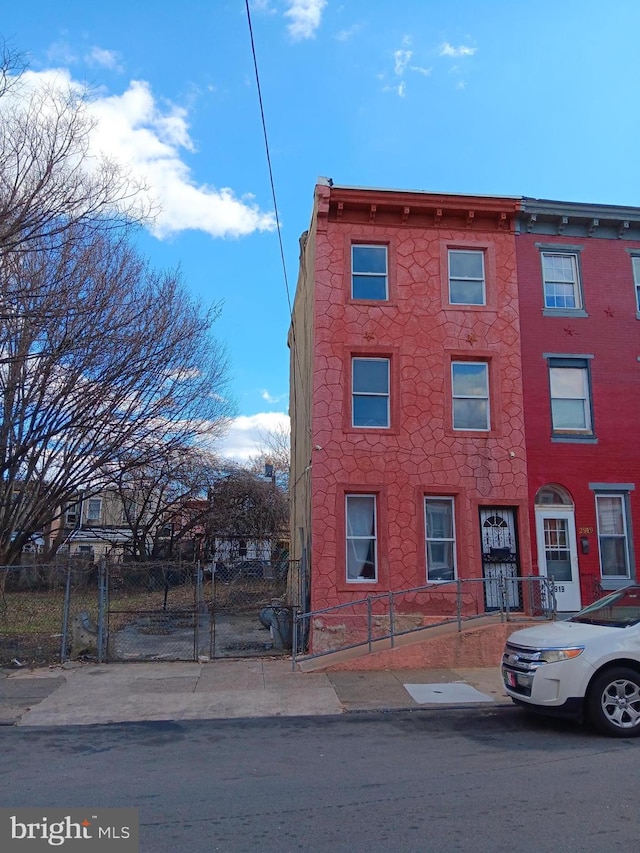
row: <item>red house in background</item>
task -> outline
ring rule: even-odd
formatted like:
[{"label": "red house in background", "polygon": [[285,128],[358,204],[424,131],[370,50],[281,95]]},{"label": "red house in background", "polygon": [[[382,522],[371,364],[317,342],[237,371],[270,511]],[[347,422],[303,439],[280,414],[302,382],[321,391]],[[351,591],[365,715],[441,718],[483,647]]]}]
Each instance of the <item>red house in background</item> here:
[{"label": "red house in background", "polygon": [[[463,578],[531,574],[515,235],[520,199],[361,189],[336,186],[327,181],[317,184],[310,230],[302,237],[300,269],[291,333],[292,499],[292,555],[310,566],[310,608],[316,610],[391,590],[399,590]],[[492,609],[498,605],[488,592],[484,602],[468,601],[470,608]]]},{"label": "red house in background", "polygon": [[523,198],[516,244],[519,291],[525,422],[534,572],[553,575],[559,610],[572,611],[591,602],[601,592],[621,586],[635,579],[633,520],[640,524],[640,497],[636,489],[640,475],[640,453],[635,432],[640,416],[640,209],[548,201]]}]

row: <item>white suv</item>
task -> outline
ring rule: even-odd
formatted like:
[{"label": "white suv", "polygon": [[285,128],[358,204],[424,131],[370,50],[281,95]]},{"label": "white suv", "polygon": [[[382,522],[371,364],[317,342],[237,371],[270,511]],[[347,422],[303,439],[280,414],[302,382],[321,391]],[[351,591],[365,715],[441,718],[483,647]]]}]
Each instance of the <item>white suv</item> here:
[{"label": "white suv", "polygon": [[506,691],[516,703],[538,712],[567,715],[580,719],[588,718],[597,729],[606,734],[623,737],[640,735],[640,585],[633,585],[613,592],[566,620],[515,631],[508,639],[502,659],[502,675]]}]

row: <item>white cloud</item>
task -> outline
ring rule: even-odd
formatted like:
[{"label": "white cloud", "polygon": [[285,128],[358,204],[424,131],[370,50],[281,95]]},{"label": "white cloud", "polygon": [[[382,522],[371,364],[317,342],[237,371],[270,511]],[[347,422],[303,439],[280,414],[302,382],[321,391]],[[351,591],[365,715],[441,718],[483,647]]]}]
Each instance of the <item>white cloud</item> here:
[{"label": "white cloud", "polygon": [[[91,153],[105,155],[121,163],[128,172],[133,183],[146,186],[145,194],[157,213],[149,228],[160,240],[186,230],[200,230],[214,237],[240,237],[259,231],[273,230],[275,226],[274,214],[261,210],[250,195],[238,197],[230,187],[216,187],[197,182],[182,156],[185,151],[194,153],[195,147],[190,137],[187,110],[169,103],[159,104],[146,81],[131,81],[123,94],[110,95],[98,92],[88,106],[97,123],[91,142]],[[40,72],[28,72],[24,76],[25,90],[48,85],[69,86],[79,92],[83,89],[64,68]]]},{"label": "white cloud", "polygon": [[350,27],[343,29],[337,32],[335,36],[336,40],[339,41],[344,42],[349,40],[359,32],[362,28],[361,24],[355,24]]},{"label": "white cloud", "polygon": [[288,26],[288,32],[294,40],[298,40],[307,39],[315,37],[316,31],[320,25],[322,13],[327,4],[327,0],[287,0],[288,10],[283,14],[292,21]]},{"label": "white cloud", "polygon": [[413,51],[400,49],[394,52],[394,70],[396,75],[402,76],[413,54]]},{"label": "white cloud", "polygon": [[216,451],[223,457],[243,462],[258,454],[261,448],[261,435],[270,431],[277,431],[283,428],[288,431],[290,427],[289,416],[283,413],[272,413],[261,413],[250,416],[240,416],[234,419],[226,436],[216,447]]},{"label": "white cloud", "polygon": [[460,45],[456,47],[445,41],[440,48],[440,55],[443,56],[453,57],[472,56],[477,50],[477,48],[464,45]]},{"label": "white cloud", "polygon": [[122,71],[122,67],[119,62],[118,55],[113,51],[101,48],[97,46],[93,46],[90,51],[85,57],[85,60],[89,65],[103,67],[111,70]]},{"label": "white cloud", "polygon": [[286,399],[289,395],[287,394],[276,396],[271,395],[267,389],[263,389],[261,393],[262,399],[269,403],[274,404]]},{"label": "white cloud", "polygon": [[427,68],[419,66],[409,66],[409,70],[419,73],[425,76],[430,76],[432,72],[432,68]]}]

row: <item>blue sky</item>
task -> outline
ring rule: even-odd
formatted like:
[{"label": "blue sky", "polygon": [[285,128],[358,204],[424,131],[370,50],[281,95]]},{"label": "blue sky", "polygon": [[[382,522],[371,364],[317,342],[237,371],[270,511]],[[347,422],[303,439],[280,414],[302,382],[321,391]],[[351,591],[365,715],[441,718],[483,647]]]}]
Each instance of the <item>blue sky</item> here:
[{"label": "blue sky", "polygon": [[[519,196],[640,206],[640,76],[636,70],[640,9],[638,0],[539,0],[535,3],[493,0],[254,0],[250,4],[291,299],[296,286],[299,235],[307,228],[316,177],[329,176],[336,184]],[[190,290],[205,303],[223,302],[216,333],[230,354],[231,390],[239,415],[221,451],[240,460],[255,450],[257,431],[284,423],[288,402],[288,302],[274,218],[244,0],[184,0],[180,5],[147,0],[111,0],[107,3],[31,1],[4,5],[0,33],[13,47],[26,53],[34,75],[52,72],[93,88],[102,149],[116,154],[146,178],[162,208],[153,230],[140,235],[140,247],[158,267],[180,266]]]}]

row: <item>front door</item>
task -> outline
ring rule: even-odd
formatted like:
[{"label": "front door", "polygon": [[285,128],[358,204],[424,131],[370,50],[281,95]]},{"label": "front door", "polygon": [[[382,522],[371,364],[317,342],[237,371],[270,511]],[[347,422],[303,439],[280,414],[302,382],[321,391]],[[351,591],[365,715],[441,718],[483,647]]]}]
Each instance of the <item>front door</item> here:
[{"label": "front door", "polygon": [[556,506],[535,509],[538,559],[540,575],[553,578],[557,608],[561,612],[570,612],[580,610],[581,604],[574,513],[573,508]]},{"label": "front door", "polygon": [[[521,608],[520,593],[518,582],[507,580],[518,576],[518,557],[515,509],[506,507],[482,507],[480,511],[480,526],[482,553],[483,575],[485,579],[485,607],[487,611],[500,609],[502,596],[505,589],[509,609],[516,610]],[[506,581],[499,580],[506,577]]]}]

